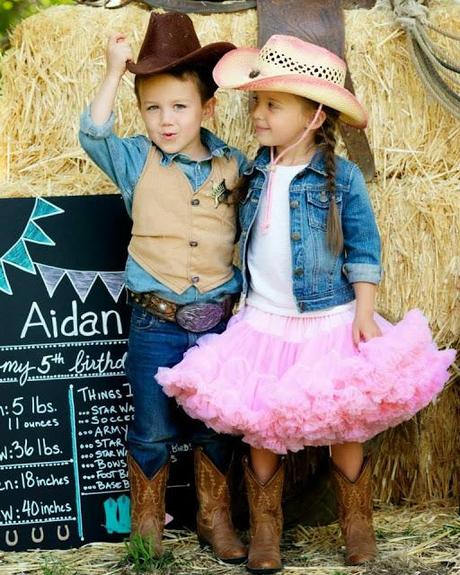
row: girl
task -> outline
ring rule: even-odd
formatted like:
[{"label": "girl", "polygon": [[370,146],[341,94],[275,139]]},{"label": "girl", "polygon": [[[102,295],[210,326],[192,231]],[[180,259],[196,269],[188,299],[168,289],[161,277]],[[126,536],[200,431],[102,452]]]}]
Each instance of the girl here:
[{"label": "girl", "polygon": [[374,312],[375,290],[381,276],[379,235],[363,178],[356,164],[334,155],[336,119],[362,129],[366,124],[366,112],[352,94],[344,88],[346,64],[329,51],[291,36],[272,36],[262,49],[236,49],[224,55],[213,71],[218,86],[253,91],[251,114],[257,138],[261,145],[240,212],[244,307],[231,321],[224,335],[205,335],[174,369],[160,369],[156,377],[168,395],[173,395],[190,416],[200,419],[217,431],[242,435],[251,448],[245,472],[251,518],[251,538],[247,569],[254,573],[274,573],[282,568],[279,545],[282,528],[281,500],[284,470],[279,455],[310,445],[330,445],[341,527],[346,544],[346,564],[357,565],[375,558],[376,548],[372,520],[371,467],[363,455],[363,442],[385,429],[409,418],[431,401],[448,379],[447,369],[454,359],[454,350],[438,351],[433,344],[427,321],[417,309],[412,311],[395,327]]}]

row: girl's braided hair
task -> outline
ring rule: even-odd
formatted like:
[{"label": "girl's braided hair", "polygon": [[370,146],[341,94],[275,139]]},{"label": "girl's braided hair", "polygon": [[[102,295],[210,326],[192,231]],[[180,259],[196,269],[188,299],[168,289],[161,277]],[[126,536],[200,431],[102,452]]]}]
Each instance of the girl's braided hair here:
[{"label": "girl's braided hair", "polygon": [[327,190],[329,198],[329,207],[327,219],[327,243],[330,250],[334,255],[338,255],[342,252],[344,243],[341,219],[335,198],[336,192],[336,165],[335,158],[336,136],[336,129],[339,113],[331,108],[322,107],[326,114],[326,118],[322,126],[317,131],[315,135],[315,142],[323,152],[325,157],[325,164],[327,176]]}]

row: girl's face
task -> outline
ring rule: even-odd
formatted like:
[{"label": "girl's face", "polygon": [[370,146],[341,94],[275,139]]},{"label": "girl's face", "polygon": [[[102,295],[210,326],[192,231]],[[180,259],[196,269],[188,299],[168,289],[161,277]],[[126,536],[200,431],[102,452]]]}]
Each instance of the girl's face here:
[{"label": "girl's face", "polygon": [[[295,95],[281,92],[263,92],[253,92],[250,101],[250,109],[257,140],[263,146],[275,146],[279,154],[284,149],[295,143],[302,135],[314,116],[316,108],[305,99]],[[303,147],[308,146],[314,139],[314,130],[312,130],[302,143]],[[316,129],[320,126],[323,120],[320,113],[319,125],[313,127]]]}]

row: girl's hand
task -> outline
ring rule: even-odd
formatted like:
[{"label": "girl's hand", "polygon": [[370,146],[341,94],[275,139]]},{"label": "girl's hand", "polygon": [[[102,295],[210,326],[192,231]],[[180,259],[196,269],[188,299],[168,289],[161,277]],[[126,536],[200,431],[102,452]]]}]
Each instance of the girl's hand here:
[{"label": "girl's hand", "polygon": [[356,315],[353,322],[352,327],[352,331],[353,341],[354,345],[358,347],[358,344],[362,341],[368,341],[374,337],[378,337],[382,335],[381,331],[379,327],[371,315],[363,316]]},{"label": "girl's hand", "polygon": [[127,40],[125,35],[121,33],[115,33],[109,37],[106,52],[107,74],[109,76],[115,76],[120,78],[126,72],[126,64],[128,60],[132,60],[132,54],[131,47]]}]

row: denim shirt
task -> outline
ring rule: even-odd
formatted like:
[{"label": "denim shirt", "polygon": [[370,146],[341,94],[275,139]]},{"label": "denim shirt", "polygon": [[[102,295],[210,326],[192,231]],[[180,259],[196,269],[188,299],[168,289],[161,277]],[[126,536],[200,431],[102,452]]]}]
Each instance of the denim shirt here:
[{"label": "denim shirt", "polygon": [[[89,106],[80,117],[80,131],[79,136],[82,147],[99,168],[111,179],[120,190],[128,213],[131,218],[134,192],[153,143],[146,137],[141,135],[121,139],[113,133],[114,115],[112,114],[105,124],[98,125],[93,122]],[[234,267],[234,276],[222,285],[205,293],[200,293],[195,286],[191,286],[184,292],[179,295],[168,288],[140,266],[131,255],[128,255],[126,266],[126,286],[134,292],[154,292],[165,299],[181,304],[222,299],[227,294],[239,293],[241,286],[241,274],[239,269]],[[229,146],[209,131],[201,128],[201,140],[210,152],[210,156],[200,161],[191,160],[187,155],[178,153],[172,154],[162,153],[162,165],[166,167],[175,162],[188,178],[194,191],[201,187],[210,174],[212,157],[237,157],[240,175],[248,169],[248,163],[244,155],[236,149]]]},{"label": "denim shirt", "polygon": [[[293,292],[299,312],[325,309],[352,301],[355,297],[351,283],[360,282],[378,284],[381,278],[380,253],[380,238],[364,179],[358,167],[350,161],[336,156],[336,201],[342,224],[344,239],[344,250],[338,257],[330,252],[326,240],[326,230],[329,198],[327,192],[327,177],[323,152],[317,151],[309,165],[295,176],[289,187],[290,226]],[[247,295],[249,284],[247,260],[248,243],[258,211],[261,197],[265,190],[268,176],[269,150],[263,147],[255,160],[247,195],[241,205],[239,214],[241,227],[240,248],[243,282],[243,298]]]}]

